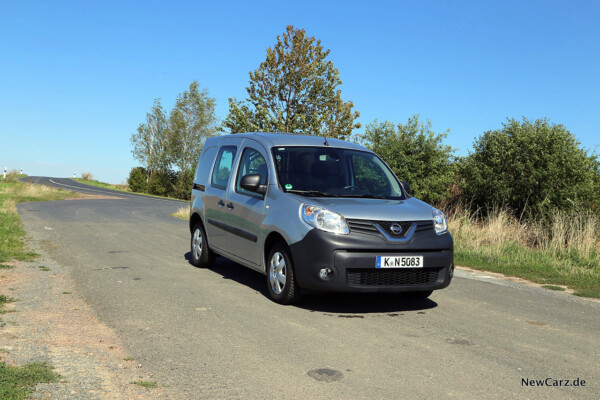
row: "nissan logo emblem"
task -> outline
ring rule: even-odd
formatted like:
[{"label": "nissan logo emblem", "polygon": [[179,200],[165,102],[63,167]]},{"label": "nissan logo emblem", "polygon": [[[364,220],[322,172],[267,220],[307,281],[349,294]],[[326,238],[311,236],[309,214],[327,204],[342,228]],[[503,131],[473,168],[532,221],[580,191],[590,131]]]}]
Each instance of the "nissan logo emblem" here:
[{"label": "nissan logo emblem", "polygon": [[390,228],[391,232],[395,235],[399,235],[401,234],[403,230],[399,223],[393,223]]}]

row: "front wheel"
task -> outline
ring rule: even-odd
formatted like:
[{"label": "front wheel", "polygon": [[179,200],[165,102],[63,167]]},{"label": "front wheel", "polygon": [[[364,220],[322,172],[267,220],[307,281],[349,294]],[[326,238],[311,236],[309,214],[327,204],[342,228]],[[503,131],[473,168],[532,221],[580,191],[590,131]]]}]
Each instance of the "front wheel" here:
[{"label": "front wheel", "polygon": [[205,268],[210,266],[214,259],[214,253],[209,249],[206,234],[202,225],[199,221],[194,227],[192,231],[191,242],[191,252],[192,264],[197,267],[201,268]]},{"label": "front wheel", "polygon": [[291,304],[297,302],[300,297],[300,290],[296,283],[294,270],[291,259],[289,255],[289,251],[283,243],[277,243],[271,250],[267,259],[267,274],[266,278],[269,297],[274,301],[281,304]]}]

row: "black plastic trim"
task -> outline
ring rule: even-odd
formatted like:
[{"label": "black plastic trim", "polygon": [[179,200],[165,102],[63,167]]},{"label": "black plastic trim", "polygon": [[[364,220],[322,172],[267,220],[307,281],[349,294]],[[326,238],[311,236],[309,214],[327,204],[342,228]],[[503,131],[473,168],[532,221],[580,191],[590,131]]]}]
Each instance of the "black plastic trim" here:
[{"label": "black plastic trim", "polygon": [[[420,291],[443,289],[449,285],[451,278],[451,270],[453,263],[453,240],[451,234],[437,235],[433,229],[414,233],[408,241],[400,242],[389,242],[381,235],[366,234],[352,231],[347,235],[339,235],[313,229],[300,241],[289,244],[298,285],[302,288],[319,291],[355,292],[393,292]],[[426,272],[435,270],[439,272],[436,282],[383,285],[355,285],[347,281],[347,270],[354,268],[376,270],[375,260],[378,255],[400,256],[405,255],[420,255],[424,257],[424,266],[422,270]],[[331,279],[325,280],[319,278],[319,270],[328,266],[332,271]]]},{"label": "black plastic trim", "polygon": [[218,221],[208,219],[207,222],[217,227],[235,235],[243,238],[253,242],[257,242],[257,236],[253,234],[235,227],[229,226],[231,225],[224,224]]},{"label": "black plastic trim", "polygon": [[193,184],[193,189],[203,191],[205,191],[205,185],[201,185],[196,183]]}]

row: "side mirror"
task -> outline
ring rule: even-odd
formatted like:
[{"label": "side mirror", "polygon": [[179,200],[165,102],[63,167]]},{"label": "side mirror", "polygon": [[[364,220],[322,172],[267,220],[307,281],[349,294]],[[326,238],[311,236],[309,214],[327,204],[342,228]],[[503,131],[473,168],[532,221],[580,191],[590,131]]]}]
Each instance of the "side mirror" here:
[{"label": "side mirror", "polygon": [[242,177],[241,182],[240,180],[240,185],[243,189],[261,194],[267,193],[266,192],[267,185],[260,185],[261,179],[261,174],[250,174]]},{"label": "side mirror", "polygon": [[408,196],[412,196],[412,192],[409,184],[405,181],[400,181],[401,184],[404,190]]}]

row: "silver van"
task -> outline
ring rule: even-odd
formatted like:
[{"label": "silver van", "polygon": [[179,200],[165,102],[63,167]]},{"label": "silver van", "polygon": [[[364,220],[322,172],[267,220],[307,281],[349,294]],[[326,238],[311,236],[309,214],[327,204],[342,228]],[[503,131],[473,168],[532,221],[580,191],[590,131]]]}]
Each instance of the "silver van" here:
[{"label": "silver van", "polygon": [[215,137],[207,140],[198,161],[192,188],[190,220],[192,263],[198,267],[209,267],[217,254],[228,258],[266,275],[267,290],[271,298],[278,303],[287,304],[297,301],[302,291],[379,292],[405,292],[412,297],[427,298],[434,290],[448,287],[453,275],[453,240],[448,230],[446,217],[441,211],[411,196],[409,184],[398,180],[391,170],[376,154],[357,144],[324,137],[273,133],[247,133]]}]

